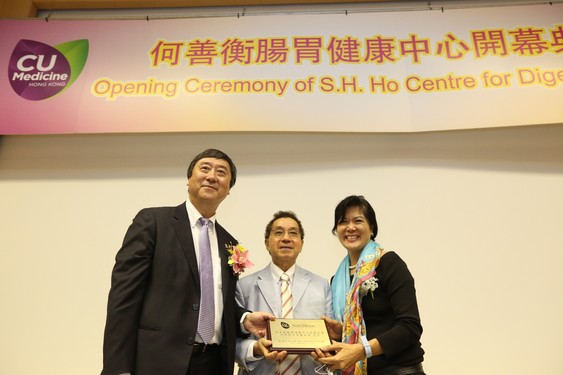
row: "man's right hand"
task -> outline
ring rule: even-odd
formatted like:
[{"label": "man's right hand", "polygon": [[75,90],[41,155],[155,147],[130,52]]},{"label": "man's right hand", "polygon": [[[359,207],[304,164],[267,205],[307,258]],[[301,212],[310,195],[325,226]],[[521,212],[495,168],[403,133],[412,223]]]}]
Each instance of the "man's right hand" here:
[{"label": "man's right hand", "polygon": [[260,338],[255,344],[253,349],[255,357],[262,356],[267,359],[275,362],[277,361],[281,361],[285,359],[287,355],[287,351],[269,351],[272,345],[272,341],[265,338]]}]

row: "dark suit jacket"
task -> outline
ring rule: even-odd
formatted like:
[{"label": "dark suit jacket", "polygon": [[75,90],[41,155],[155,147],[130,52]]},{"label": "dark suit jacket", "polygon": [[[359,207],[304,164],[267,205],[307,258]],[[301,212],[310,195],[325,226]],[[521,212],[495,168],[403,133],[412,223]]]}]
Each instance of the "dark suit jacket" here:
[{"label": "dark suit jacket", "polygon": [[[107,318],[104,336],[104,362],[103,375],[112,375],[130,371],[133,375],[185,375],[189,364],[197,329],[200,295],[198,267],[185,203],[175,207],[144,208],[135,217],[125,236],[122,246],[117,255],[112,275],[112,285],[109,293]],[[222,319],[223,331],[223,345],[227,345],[227,359],[228,375],[233,373],[236,335],[241,334],[239,322],[245,311],[234,302],[237,277],[228,264],[228,254],[224,245],[238,243],[226,230],[217,223],[216,230],[222,267],[222,284],[224,311]]]}]

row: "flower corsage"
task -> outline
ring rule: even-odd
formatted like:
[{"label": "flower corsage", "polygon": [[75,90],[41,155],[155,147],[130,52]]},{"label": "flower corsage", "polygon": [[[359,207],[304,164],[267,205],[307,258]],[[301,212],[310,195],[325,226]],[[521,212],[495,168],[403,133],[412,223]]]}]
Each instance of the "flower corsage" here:
[{"label": "flower corsage", "polygon": [[230,255],[228,260],[228,264],[233,268],[233,273],[238,276],[242,273],[248,268],[254,266],[248,257],[250,252],[240,244],[233,245],[232,243],[225,246]]},{"label": "flower corsage", "polygon": [[362,297],[366,295],[367,295],[368,291],[369,291],[373,300],[374,296],[374,292],[378,287],[378,278],[376,278],[372,276],[372,277],[368,279],[361,283],[360,288],[360,296]]}]

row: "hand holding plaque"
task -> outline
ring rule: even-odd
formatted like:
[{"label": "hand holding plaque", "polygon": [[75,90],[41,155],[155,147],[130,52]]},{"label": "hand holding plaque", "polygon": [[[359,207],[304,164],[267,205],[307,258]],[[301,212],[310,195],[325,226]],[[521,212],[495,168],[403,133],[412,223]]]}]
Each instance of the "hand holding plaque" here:
[{"label": "hand holding plaque", "polygon": [[329,336],[325,321],[321,319],[283,319],[277,318],[276,320],[268,322],[267,338],[272,341],[271,351],[286,351],[290,354],[308,354],[318,348],[330,345],[331,341]]}]

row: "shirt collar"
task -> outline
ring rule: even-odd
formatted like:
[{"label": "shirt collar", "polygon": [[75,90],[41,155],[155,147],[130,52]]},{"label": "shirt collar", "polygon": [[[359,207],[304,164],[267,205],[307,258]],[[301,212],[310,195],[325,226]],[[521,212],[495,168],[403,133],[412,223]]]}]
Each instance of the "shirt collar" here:
[{"label": "shirt collar", "polygon": [[[279,281],[282,274],[284,273],[284,271],[277,266],[272,262],[270,264],[270,270],[275,281],[277,282]],[[289,276],[289,280],[292,284],[293,283],[296,266],[295,264],[289,269],[285,272],[288,276]]]},{"label": "shirt collar", "polygon": [[[188,200],[186,202],[186,207],[191,228],[194,229],[198,221],[202,216],[192,203]],[[215,227],[216,215],[211,216],[213,217],[207,218],[212,222],[211,227]]]}]

